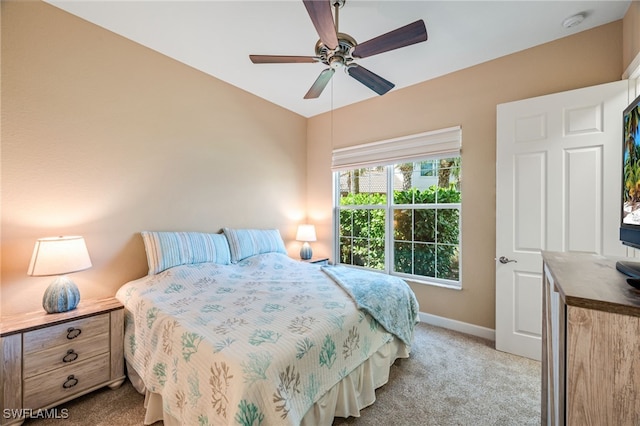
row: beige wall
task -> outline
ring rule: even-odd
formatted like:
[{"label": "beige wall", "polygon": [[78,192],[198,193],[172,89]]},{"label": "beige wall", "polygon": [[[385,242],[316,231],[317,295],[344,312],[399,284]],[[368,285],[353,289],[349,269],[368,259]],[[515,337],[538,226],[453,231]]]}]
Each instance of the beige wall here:
[{"label": "beige wall", "polygon": [[146,274],[146,262],[139,230],[198,230],[216,232],[222,227],[279,227],[293,254],[300,250],[295,238],[295,225],[304,219],[306,186],[306,119],[64,12],[45,3],[2,1],[2,163],[2,231],[1,302],[2,314],[40,309],[41,296],[52,277],[26,277],[27,267],[36,237],[78,233],[85,236],[94,268],[73,275],[84,298],[113,295],[120,284]]},{"label": "beige wall", "polygon": [[[321,226],[331,228],[331,174],[328,170],[331,163],[331,149],[458,125],[462,126],[463,205],[462,216],[462,291],[417,284],[412,285],[423,312],[495,329],[495,170],[496,104],[618,80],[622,73],[622,22],[618,21],[588,31],[479,65],[401,90],[393,91],[384,96],[334,111],[332,127],[330,113],[310,118],[308,126],[308,154],[310,159],[308,173],[309,215],[324,220]],[[330,251],[330,241],[326,238],[320,245]]]},{"label": "beige wall", "polygon": [[[628,68],[640,53],[640,0],[633,0],[630,5],[623,19],[623,70],[628,70]],[[636,66],[640,65],[636,63]]]}]

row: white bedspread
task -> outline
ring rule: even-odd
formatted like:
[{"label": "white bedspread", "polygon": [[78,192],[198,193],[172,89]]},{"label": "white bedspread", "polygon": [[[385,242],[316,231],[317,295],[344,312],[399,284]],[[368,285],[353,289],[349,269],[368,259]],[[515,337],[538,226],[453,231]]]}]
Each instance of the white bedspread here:
[{"label": "white bedspread", "polygon": [[315,265],[295,261],[281,254],[269,253],[248,258],[235,265],[198,264],[181,266],[125,284],[115,295],[127,308],[125,355],[128,362],[140,375],[149,391],[162,395],[164,411],[188,425],[297,425],[315,401],[392,338],[376,321],[356,308],[353,300]]}]

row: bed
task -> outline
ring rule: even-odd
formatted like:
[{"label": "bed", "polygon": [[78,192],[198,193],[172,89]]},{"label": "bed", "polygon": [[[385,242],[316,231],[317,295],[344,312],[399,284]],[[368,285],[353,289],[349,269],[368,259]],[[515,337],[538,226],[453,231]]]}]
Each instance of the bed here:
[{"label": "bed", "polygon": [[177,232],[142,232],[150,274],[121,286],[116,296],[125,306],[125,355],[128,376],[138,391],[145,394],[146,425],[162,419],[165,425],[330,425],[335,417],[359,416],[360,410],[375,401],[375,389],[386,383],[390,366],[398,359],[409,357],[418,308],[414,294],[404,281],[388,275],[339,266],[321,266],[290,259],[277,230],[226,229],[220,234]]}]

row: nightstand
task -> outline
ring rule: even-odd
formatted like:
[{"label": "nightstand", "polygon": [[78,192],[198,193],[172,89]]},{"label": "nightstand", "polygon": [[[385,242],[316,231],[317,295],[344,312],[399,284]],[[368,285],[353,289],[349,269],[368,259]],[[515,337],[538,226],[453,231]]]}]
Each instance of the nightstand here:
[{"label": "nightstand", "polygon": [[114,389],[121,385],[125,379],[124,368],[124,307],[118,300],[112,297],[103,299],[81,301],[76,309],[64,313],[48,314],[42,311],[4,317],[0,320],[0,376],[2,383],[0,390],[0,425],[21,424],[29,413],[53,407],[104,386]]},{"label": "nightstand", "polygon": [[305,260],[299,259],[303,262],[311,263],[314,264],[318,264],[324,266],[330,265],[329,264],[329,258],[325,257],[316,257],[318,258],[313,258]]}]

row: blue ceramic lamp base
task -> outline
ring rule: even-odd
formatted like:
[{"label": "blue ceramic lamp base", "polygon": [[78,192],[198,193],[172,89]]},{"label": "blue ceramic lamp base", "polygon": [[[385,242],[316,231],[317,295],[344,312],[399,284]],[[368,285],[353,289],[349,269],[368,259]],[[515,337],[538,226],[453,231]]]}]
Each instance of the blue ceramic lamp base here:
[{"label": "blue ceramic lamp base", "polygon": [[300,258],[303,260],[308,260],[312,258],[312,250],[308,242],[304,242],[304,243],[300,251]]},{"label": "blue ceramic lamp base", "polygon": [[67,276],[58,276],[47,288],[44,293],[42,302],[44,310],[48,313],[56,313],[69,311],[76,308],[80,300],[80,295],[79,290],[75,283]]}]

